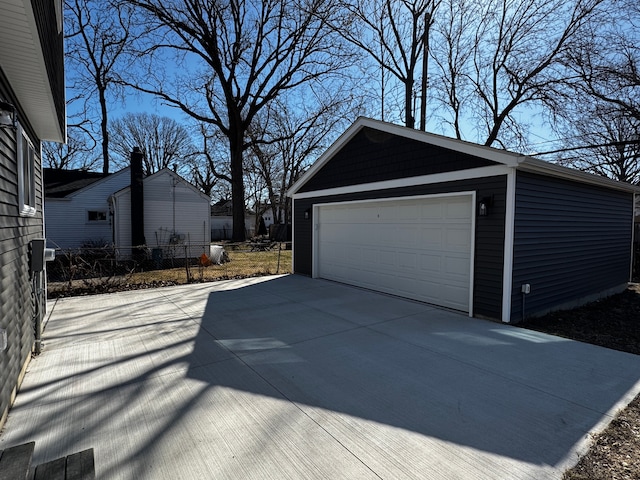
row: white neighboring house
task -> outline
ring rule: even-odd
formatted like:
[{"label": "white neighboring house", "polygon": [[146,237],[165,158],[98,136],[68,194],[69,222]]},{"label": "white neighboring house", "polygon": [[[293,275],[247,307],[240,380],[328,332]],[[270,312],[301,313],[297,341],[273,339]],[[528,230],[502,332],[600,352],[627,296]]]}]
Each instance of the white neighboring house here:
[{"label": "white neighboring house", "polygon": [[[91,172],[67,171],[45,171],[45,181],[47,185],[45,220],[46,236],[52,248],[71,249],[89,245],[114,245],[121,256],[131,255],[131,177],[130,166],[105,177]],[[210,254],[210,229],[209,198],[180,176],[169,169],[164,169],[143,179],[144,211],[144,233],[148,249],[162,248],[164,257],[198,257],[203,253]],[[190,248],[185,252],[185,244],[191,244]]]},{"label": "white neighboring house", "polygon": [[130,184],[130,171],[128,167],[105,177],[100,174],[90,172],[44,169],[46,203],[45,214],[45,223],[46,237],[51,247],[65,249],[79,248],[90,243],[104,245],[113,243],[112,224],[112,215],[108,200],[111,194]]},{"label": "white neighboring house", "polygon": [[[191,258],[198,257],[204,253],[210,256],[210,198],[174,172],[166,168],[143,179],[144,217],[144,234],[147,247],[151,249],[162,249],[164,258],[175,257],[184,258],[185,254]],[[111,194],[109,201],[113,215],[113,232],[114,244],[119,250],[119,254],[125,256],[131,254],[131,205],[131,187],[129,185]]]}]

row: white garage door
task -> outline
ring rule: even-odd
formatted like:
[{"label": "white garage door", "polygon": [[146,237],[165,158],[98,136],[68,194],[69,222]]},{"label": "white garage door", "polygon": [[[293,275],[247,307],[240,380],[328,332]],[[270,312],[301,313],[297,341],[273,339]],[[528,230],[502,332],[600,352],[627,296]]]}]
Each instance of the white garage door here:
[{"label": "white garage door", "polygon": [[472,239],[472,196],[456,196],[385,200],[387,201],[361,202],[319,206],[316,213],[317,276],[469,312]]}]

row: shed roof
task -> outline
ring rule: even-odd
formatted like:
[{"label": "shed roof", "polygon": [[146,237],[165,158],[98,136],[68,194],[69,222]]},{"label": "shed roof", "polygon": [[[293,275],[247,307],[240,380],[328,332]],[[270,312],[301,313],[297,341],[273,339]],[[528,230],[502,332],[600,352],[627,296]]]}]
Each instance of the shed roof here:
[{"label": "shed roof", "polygon": [[438,135],[364,117],[359,117],[318,159],[287,192],[287,196],[293,196],[358,133],[365,128],[373,129],[386,133],[436,146],[488,160],[519,170],[533,172],[556,177],[564,178],[584,183],[606,187],[640,194],[640,187],[565,167],[532,157],[521,154]]}]

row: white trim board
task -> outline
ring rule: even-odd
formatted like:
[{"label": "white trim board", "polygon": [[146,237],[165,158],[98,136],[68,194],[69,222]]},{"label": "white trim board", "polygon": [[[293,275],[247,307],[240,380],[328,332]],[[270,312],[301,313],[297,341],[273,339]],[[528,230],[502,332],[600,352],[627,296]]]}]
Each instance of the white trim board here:
[{"label": "white trim board", "polygon": [[505,203],[504,247],[503,270],[502,317],[502,321],[506,323],[510,322],[511,308],[511,295],[513,275],[513,249],[515,220],[516,172],[514,171],[507,176],[506,196]]},{"label": "white trim board", "polygon": [[408,177],[397,179],[378,182],[366,183],[309,192],[298,193],[291,196],[295,199],[300,199],[332,196],[355,193],[384,190],[390,189],[433,184],[488,177],[506,175],[513,172],[513,168],[502,166],[492,166],[472,169],[448,172],[422,176]]}]

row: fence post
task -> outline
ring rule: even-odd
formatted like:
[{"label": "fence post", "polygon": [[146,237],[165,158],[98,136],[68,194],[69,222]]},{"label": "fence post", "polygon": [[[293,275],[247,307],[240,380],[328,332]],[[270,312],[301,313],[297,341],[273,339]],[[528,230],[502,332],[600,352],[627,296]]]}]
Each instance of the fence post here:
[{"label": "fence post", "polygon": [[278,256],[277,261],[277,267],[276,274],[279,274],[280,261],[281,255],[282,246],[282,242],[279,242]]},{"label": "fence post", "polygon": [[184,247],[184,256],[186,272],[186,279],[187,283],[191,283],[190,271],[188,258],[187,255],[187,244],[185,244]]}]

